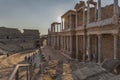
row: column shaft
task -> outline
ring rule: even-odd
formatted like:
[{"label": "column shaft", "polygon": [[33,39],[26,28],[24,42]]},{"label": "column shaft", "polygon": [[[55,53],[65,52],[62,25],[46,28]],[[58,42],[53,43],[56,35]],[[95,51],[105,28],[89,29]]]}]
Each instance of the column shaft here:
[{"label": "column shaft", "polygon": [[114,0],[114,15],[118,16],[118,0]]},{"label": "column shaft", "polygon": [[76,27],[78,27],[78,14],[76,10]]},{"label": "column shaft", "polygon": [[91,50],[90,46],[91,48],[90,39],[90,35],[88,35],[88,50],[87,48],[88,52],[88,58],[89,62],[91,59],[91,55],[90,48]]},{"label": "column shaft", "polygon": [[73,47],[72,42],[73,42],[72,39],[72,34],[70,37],[70,54],[72,58],[72,51],[73,53],[72,45]]},{"label": "column shaft", "polygon": [[98,21],[101,20],[101,0],[98,0]]},{"label": "column shaft", "polygon": [[102,56],[102,50],[101,52],[102,48],[102,44],[101,46],[102,42],[102,35],[98,35],[98,63],[101,63],[102,61],[103,56],[102,58],[103,54]]},{"label": "column shaft", "polygon": [[90,23],[90,4],[88,2],[87,6],[88,5],[87,17],[87,23]]},{"label": "column shaft", "polygon": [[114,34],[114,59],[118,59],[118,35],[116,34]]},{"label": "column shaft", "polygon": [[76,60],[78,60],[78,53],[79,55],[78,46],[79,48],[78,39],[78,35],[76,35]]},{"label": "column shaft", "polygon": [[95,21],[97,21],[97,6],[95,4]]},{"label": "column shaft", "polygon": [[85,25],[85,8],[83,8],[83,25]]},{"label": "column shaft", "polygon": [[72,15],[70,15],[70,23],[69,26],[70,24],[70,29],[72,29]]}]

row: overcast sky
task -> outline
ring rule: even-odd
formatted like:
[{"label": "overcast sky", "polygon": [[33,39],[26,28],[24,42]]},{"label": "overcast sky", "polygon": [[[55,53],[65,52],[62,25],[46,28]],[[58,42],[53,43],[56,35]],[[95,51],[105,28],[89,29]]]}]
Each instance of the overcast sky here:
[{"label": "overcast sky", "polygon": [[[0,0],[0,26],[3,26],[16,28],[23,29],[23,28],[26,29],[39,29],[42,34],[46,34],[47,33],[47,29],[49,28],[51,23],[54,21],[58,21],[60,20],[60,16],[70,9],[73,9],[76,3],[77,3],[81,0]],[[108,3],[106,4],[110,4],[112,0],[102,0],[102,5]]]}]

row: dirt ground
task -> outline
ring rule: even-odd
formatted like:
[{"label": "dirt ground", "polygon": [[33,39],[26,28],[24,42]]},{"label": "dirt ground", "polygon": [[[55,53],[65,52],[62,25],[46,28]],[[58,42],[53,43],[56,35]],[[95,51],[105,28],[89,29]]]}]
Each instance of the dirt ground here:
[{"label": "dirt ground", "polygon": [[31,52],[21,53],[17,53],[10,56],[9,57],[5,56],[2,57],[1,55],[0,60],[0,80],[7,80],[7,79],[11,73],[15,65],[24,61],[25,56],[30,56],[35,52],[33,51]]}]

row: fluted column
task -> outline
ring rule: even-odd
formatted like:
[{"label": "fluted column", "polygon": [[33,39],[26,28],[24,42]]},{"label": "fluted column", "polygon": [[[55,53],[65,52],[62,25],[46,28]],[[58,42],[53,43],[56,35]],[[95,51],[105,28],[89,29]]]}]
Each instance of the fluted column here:
[{"label": "fluted column", "polygon": [[68,35],[67,38],[67,51],[69,51],[69,44]]},{"label": "fluted column", "polygon": [[57,32],[59,32],[58,27],[58,23],[57,26]]},{"label": "fluted column", "polygon": [[90,23],[90,5],[91,4],[87,3],[88,6],[86,7],[88,8],[87,15],[87,23]]},{"label": "fluted column", "polygon": [[65,42],[66,44],[65,39],[65,35],[64,37],[64,51],[66,48]]},{"label": "fluted column", "polygon": [[97,5],[95,5],[95,21],[97,21]]},{"label": "fluted column", "polygon": [[85,6],[83,9],[83,25],[85,25]]},{"label": "fluted column", "polygon": [[78,14],[76,10],[76,27],[78,27]]},{"label": "fluted column", "polygon": [[114,34],[114,59],[118,59],[118,55],[119,57],[118,52],[118,34]]},{"label": "fluted column", "polygon": [[72,29],[72,15],[70,15],[70,17],[69,22],[70,20],[69,26],[70,24],[70,29]]},{"label": "fluted column", "polygon": [[79,55],[78,48],[79,47],[78,40],[78,35],[76,35],[76,60],[78,60],[78,53]]},{"label": "fluted column", "polygon": [[118,16],[118,0],[114,0],[114,15]]},{"label": "fluted column", "polygon": [[70,36],[70,54],[72,58],[72,51],[73,53],[72,45],[73,47],[72,43],[73,41],[72,40],[72,36]]},{"label": "fluted column", "polygon": [[98,35],[98,63],[101,63],[103,59],[102,50],[102,44],[101,46],[102,42],[102,35]]},{"label": "fluted column", "polygon": [[88,60],[91,61],[91,49],[90,51],[91,47],[90,40],[90,35],[88,35],[88,47],[87,45],[88,49]]},{"label": "fluted column", "polygon": [[85,35],[83,35],[83,61],[85,61],[86,57],[86,50],[85,52],[86,48],[86,44],[85,39]]},{"label": "fluted column", "polygon": [[98,21],[102,20],[101,19],[101,0],[98,0]]}]

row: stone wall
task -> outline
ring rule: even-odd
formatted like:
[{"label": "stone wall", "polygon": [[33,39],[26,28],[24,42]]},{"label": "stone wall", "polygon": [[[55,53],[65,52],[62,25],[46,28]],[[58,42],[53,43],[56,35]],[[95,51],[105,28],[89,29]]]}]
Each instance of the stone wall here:
[{"label": "stone wall", "polygon": [[38,30],[34,30],[30,29],[32,30],[26,29],[25,29],[23,33],[19,32],[21,31],[16,28],[12,28],[0,27],[0,49],[1,49],[7,52],[6,54],[11,53],[13,53],[27,50],[32,49],[39,48],[38,44],[39,46],[40,44],[40,34]]},{"label": "stone wall", "polygon": [[24,29],[23,36],[25,38],[30,38],[39,39],[40,35],[39,31],[37,30],[28,29]]},{"label": "stone wall", "polygon": [[0,39],[8,39],[21,38],[21,34],[22,35],[20,31],[16,28],[12,28],[0,27]]}]

